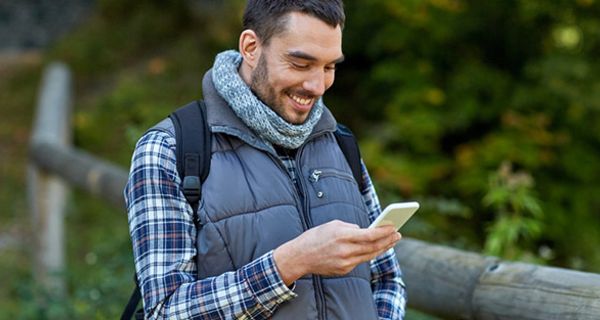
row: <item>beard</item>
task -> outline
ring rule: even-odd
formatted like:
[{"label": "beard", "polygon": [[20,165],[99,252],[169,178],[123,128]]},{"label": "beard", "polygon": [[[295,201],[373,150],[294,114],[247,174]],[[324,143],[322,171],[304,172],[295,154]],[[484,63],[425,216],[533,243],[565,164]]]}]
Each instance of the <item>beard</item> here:
[{"label": "beard", "polygon": [[260,100],[280,116],[289,122],[289,120],[284,118],[284,110],[283,106],[279,105],[277,101],[277,95],[273,87],[269,85],[268,67],[265,55],[263,53],[260,57],[256,68],[252,71],[251,76],[251,81],[250,88],[258,98]]}]

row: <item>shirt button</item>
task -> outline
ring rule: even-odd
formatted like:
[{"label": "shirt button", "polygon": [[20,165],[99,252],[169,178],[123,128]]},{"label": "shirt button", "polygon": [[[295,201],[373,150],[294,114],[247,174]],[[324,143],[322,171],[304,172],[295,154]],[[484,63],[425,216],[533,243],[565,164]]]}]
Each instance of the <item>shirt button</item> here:
[{"label": "shirt button", "polygon": [[323,192],[319,191],[317,194],[318,199],[319,198],[322,198],[324,194]]}]

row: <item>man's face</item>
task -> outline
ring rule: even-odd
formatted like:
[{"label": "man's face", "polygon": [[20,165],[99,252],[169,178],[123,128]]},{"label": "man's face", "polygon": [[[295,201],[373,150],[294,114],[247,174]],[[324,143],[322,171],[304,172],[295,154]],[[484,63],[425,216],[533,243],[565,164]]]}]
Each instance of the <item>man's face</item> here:
[{"label": "man's face", "polygon": [[340,26],[333,28],[320,20],[311,16],[300,13],[290,13],[288,22],[285,30],[273,36],[267,46],[263,46],[256,67],[252,70],[250,87],[260,99],[286,121],[293,124],[300,124],[304,122],[315,103],[334,82],[335,65],[343,60],[343,56],[341,48],[342,34]]}]

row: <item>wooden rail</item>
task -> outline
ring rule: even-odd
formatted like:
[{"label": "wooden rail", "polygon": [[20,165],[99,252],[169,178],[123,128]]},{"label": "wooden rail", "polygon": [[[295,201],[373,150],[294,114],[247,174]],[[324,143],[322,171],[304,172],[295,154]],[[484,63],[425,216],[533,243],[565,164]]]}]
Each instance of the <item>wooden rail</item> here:
[{"label": "wooden rail", "polygon": [[[515,262],[505,262],[495,258],[406,238],[395,247],[407,287],[410,307],[446,319],[537,319],[542,320],[557,319],[600,320],[600,275]],[[44,211],[45,219],[62,219],[65,191],[51,192],[40,192],[40,183],[46,186],[51,178],[57,184],[56,176],[70,184],[75,185],[123,209],[122,191],[127,179],[127,171],[79,150],[73,149],[64,139],[69,136],[69,99],[64,96],[69,91],[58,84],[68,87],[68,72],[63,65],[52,65],[45,78],[38,109],[37,119],[30,147],[30,157],[33,172],[44,177],[43,181],[32,179],[30,190],[39,190],[32,193],[37,212]],[[55,235],[62,231],[62,220],[52,223],[35,223],[40,229],[37,234],[54,234],[49,242],[46,237],[39,237],[38,250],[42,250],[40,262],[57,252],[63,256],[61,235]],[[65,263],[50,259],[40,265],[47,270],[38,272],[48,275],[63,268]],[[45,206],[52,201],[44,198],[54,197],[61,194],[61,205]],[[43,276],[39,281],[46,281],[46,285],[61,287],[59,280],[49,281]],[[55,225],[61,226],[56,233],[47,231]]]},{"label": "wooden rail", "polygon": [[397,256],[401,265],[408,290],[409,305],[418,310],[447,319],[537,319],[542,320],[577,319],[596,320],[600,319],[600,275],[596,274],[516,262],[507,262],[494,258],[410,239],[402,239],[396,247]]}]

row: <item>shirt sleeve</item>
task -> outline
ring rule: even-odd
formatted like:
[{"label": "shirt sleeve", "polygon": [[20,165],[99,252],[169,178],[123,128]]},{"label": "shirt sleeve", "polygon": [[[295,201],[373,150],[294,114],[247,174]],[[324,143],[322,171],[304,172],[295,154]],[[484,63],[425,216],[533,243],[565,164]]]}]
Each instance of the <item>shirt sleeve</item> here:
[{"label": "shirt sleeve", "polygon": [[129,178],[124,192],[127,208],[130,234],[132,241],[136,275],[140,285],[146,318],[153,319],[191,319],[244,318],[260,319],[269,318],[281,303],[293,299],[296,295],[283,282],[277,270],[271,251],[237,270],[212,277],[197,279],[196,250],[196,233],[191,206],[187,202],[180,188],[180,179],[176,171],[175,139],[166,133],[158,131],[150,131],[139,140],[133,155]]},{"label": "shirt sleeve", "polygon": [[[371,273],[371,283],[374,299],[377,307],[379,319],[403,319],[405,314],[405,310],[407,298],[401,270],[393,248],[371,261],[370,265]],[[372,223],[381,213],[381,207],[374,186],[364,163],[361,161],[362,176],[365,188],[361,191],[366,205],[369,211],[369,218]]]}]

